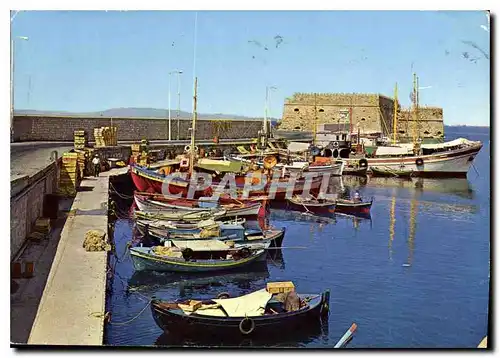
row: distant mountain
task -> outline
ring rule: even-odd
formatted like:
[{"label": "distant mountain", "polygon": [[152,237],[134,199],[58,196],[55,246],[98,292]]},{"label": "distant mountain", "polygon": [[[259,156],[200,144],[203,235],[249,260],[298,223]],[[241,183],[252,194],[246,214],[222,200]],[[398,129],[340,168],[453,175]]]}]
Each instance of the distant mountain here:
[{"label": "distant mountain", "polygon": [[[50,115],[73,116],[105,117],[130,118],[168,118],[168,109],[128,107],[126,108],[114,108],[96,112],[79,112],[81,113],[62,111],[51,111],[29,110],[14,110],[15,115]],[[248,119],[257,119],[262,120],[262,118],[218,113],[212,114],[205,114],[199,113],[197,118],[206,119],[211,119],[215,118],[226,119],[239,119],[243,120]],[[183,111],[179,111],[179,118],[192,118],[192,113]],[[177,110],[171,108],[171,118],[177,118]],[[269,118],[273,123],[278,120],[275,118]]]}]

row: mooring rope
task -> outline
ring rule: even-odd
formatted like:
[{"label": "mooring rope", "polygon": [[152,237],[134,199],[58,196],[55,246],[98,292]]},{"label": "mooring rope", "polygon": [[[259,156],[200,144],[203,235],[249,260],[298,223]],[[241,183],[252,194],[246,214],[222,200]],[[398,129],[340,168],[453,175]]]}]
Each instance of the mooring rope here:
[{"label": "mooring rope", "polygon": [[109,183],[110,187],[110,191],[111,191],[121,198],[126,200],[133,199],[134,197],[134,195],[126,195],[119,192],[116,189],[110,181]]}]

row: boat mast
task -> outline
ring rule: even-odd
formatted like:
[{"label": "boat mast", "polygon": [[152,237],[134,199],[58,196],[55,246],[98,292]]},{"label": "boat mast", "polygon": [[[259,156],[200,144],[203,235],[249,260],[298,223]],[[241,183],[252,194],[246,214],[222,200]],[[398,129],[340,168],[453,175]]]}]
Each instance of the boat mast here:
[{"label": "boat mast", "polygon": [[266,88],[266,94],[265,105],[265,109],[263,123],[263,132],[266,137],[267,137],[267,121],[268,103],[268,95],[269,89],[267,85]]},{"label": "boat mast", "polygon": [[197,118],[197,77],[195,77],[194,90],[194,95],[193,116],[192,125],[191,136],[190,153],[189,174],[191,175],[193,171],[195,155],[196,154],[195,147],[196,122]]},{"label": "boat mast", "polygon": [[418,103],[417,96],[418,98],[417,90],[418,92],[417,85],[417,77],[415,72],[413,75],[413,105],[414,110],[413,111],[413,142],[414,146],[417,142],[418,136],[417,130],[418,114]]},{"label": "boat mast", "polygon": [[314,115],[313,132],[313,145],[317,144],[316,143],[317,129],[317,111],[316,96],[316,92],[314,95]]},{"label": "boat mast", "polygon": [[397,81],[395,87],[394,102],[394,106],[393,125],[393,144],[397,143],[396,142],[397,124],[397,116],[398,102],[397,104],[398,98],[398,92]]}]

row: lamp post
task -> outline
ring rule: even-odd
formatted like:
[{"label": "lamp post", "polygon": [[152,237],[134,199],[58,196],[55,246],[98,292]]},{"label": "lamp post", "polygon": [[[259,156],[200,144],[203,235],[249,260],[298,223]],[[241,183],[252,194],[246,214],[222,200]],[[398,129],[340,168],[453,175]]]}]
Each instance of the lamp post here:
[{"label": "lamp post", "polygon": [[269,104],[268,105],[269,99],[269,91],[272,90],[276,90],[277,88],[273,86],[266,86],[266,92],[265,111],[264,119],[263,128],[264,126],[263,130],[266,137],[268,136],[268,132],[267,117],[268,110]]},{"label": "lamp post", "polygon": [[[169,72],[168,95],[168,140],[171,141],[171,90],[171,75],[173,74],[177,74],[178,76],[184,72],[181,70],[177,70]],[[178,123],[177,134],[177,139],[179,139],[179,125]],[[179,101],[180,103],[180,94],[179,89],[178,87],[178,91]],[[179,114],[180,113],[177,113],[177,118]],[[179,79],[178,82],[179,83]]]},{"label": "lamp post", "polygon": [[15,71],[14,63],[14,56],[15,52],[14,48],[16,39],[20,39],[23,40],[28,41],[28,37],[24,36],[16,36],[11,39],[11,51],[10,55],[11,65],[11,72],[10,91],[11,97],[10,120],[10,137],[11,137],[10,141],[13,142],[13,128],[14,108],[14,69]]}]

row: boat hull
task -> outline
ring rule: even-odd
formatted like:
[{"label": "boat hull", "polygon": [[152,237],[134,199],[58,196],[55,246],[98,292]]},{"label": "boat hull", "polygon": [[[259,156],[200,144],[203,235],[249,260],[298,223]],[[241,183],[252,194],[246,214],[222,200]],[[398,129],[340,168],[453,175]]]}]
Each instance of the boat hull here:
[{"label": "boat hull", "polygon": [[[181,203],[182,200],[176,199],[169,200],[165,198],[166,199],[154,198],[157,201],[149,200],[144,196],[137,194],[134,195],[134,200],[139,209],[139,210],[147,212],[158,212],[164,210],[170,210],[175,209],[181,211],[192,212],[196,212],[200,211],[209,212],[213,210],[213,208],[206,207],[208,208],[193,207],[193,203]],[[241,204],[240,207],[232,207],[229,205],[224,205],[223,207],[226,211],[225,217],[258,216],[261,208],[261,202],[251,202],[249,203]],[[177,203],[181,204],[183,205],[178,205]]]},{"label": "boat hull", "polygon": [[336,212],[348,214],[352,214],[369,215],[370,213],[371,208],[372,204],[372,201],[368,202],[354,203],[344,203],[340,201],[337,201],[335,209]]},{"label": "boat hull", "polygon": [[[137,166],[131,166],[130,172],[136,189],[141,192],[162,194],[179,195],[184,198],[188,196],[190,184],[188,180],[180,179],[168,180],[168,193],[163,193],[167,186],[164,176]],[[285,200],[288,190],[288,179],[280,179],[280,182],[274,183],[270,182],[265,184],[262,189],[253,189],[248,192],[248,197],[264,196],[273,195],[272,199],[277,200]],[[194,191],[194,198],[205,197],[211,197],[214,193],[213,188],[217,186],[219,182],[213,182],[211,186],[205,189]],[[235,176],[236,192],[238,199],[242,196],[245,186],[246,176]],[[293,195],[302,194],[306,185],[306,179],[297,179],[294,183],[293,188],[290,190]],[[311,181],[310,190],[314,191],[320,188],[323,178],[318,173]]]},{"label": "boat hull", "polygon": [[133,265],[136,271],[148,271],[171,272],[191,272],[189,273],[205,272],[222,271],[240,268],[265,259],[266,255],[266,250],[259,250],[255,252],[249,257],[238,260],[201,260],[197,262],[186,261],[182,259],[169,258],[144,252],[137,251],[132,248],[129,251],[132,259]]},{"label": "boat hull", "polygon": [[[297,330],[301,330],[313,322],[318,322],[320,318],[328,315],[329,309],[329,290],[310,300],[309,306],[296,311],[253,317],[251,319],[255,325],[253,330],[247,334],[243,334],[240,329],[241,320],[246,317],[219,317],[196,315],[197,314],[185,315],[179,310],[170,310],[162,307],[159,300],[152,300],[151,305],[152,315],[157,325],[166,332],[179,331],[187,335],[197,334],[210,335],[216,337],[239,337],[276,336],[277,332],[292,332]],[[303,297],[306,295],[300,294],[298,295]]]},{"label": "boat hull", "polygon": [[[412,176],[417,177],[466,177],[475,157],[482,148],[482,144],[478,144],[467,148],[460,149],[441,152],[429,155],[415,156],[392,158],[364,158],[367,163],[368,171],[372,167],[383,167],[393,171],[405,171],[412,172]],[[360,164],[360,159],[351,158],[346,160],[349,165],[356,165]]]}]

